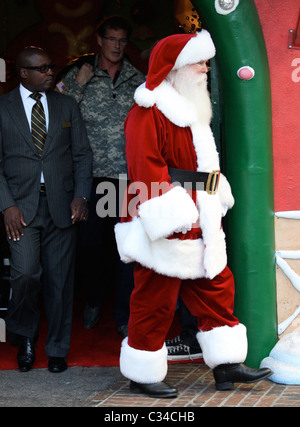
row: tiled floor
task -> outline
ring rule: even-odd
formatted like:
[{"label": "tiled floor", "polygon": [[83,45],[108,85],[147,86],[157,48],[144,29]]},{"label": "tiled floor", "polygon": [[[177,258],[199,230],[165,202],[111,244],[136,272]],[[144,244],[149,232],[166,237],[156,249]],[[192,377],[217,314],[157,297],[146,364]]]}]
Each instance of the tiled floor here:
[{"label": "tiled floor", "polygon": [[169,370],[166,382],[177,387],[179,391],[178,397],[174,399],[155,399],[140,395],[130,393],[129,386],[129,382],[125,378],[119,381],[111,388],[102,392],[98,395],[92,398],[86,405],[89,406],[106,408],[113,407],[188,407],[192,408],[201,407],[296,407],[300,406],[300,386],[290,386],[277,384],[267,380],[252,384],[236,384],[234,389],[230,391],[216,391],[213,378],[212,371],[204,365],[192,363],[193,364],[173,364],[169,366]]}]

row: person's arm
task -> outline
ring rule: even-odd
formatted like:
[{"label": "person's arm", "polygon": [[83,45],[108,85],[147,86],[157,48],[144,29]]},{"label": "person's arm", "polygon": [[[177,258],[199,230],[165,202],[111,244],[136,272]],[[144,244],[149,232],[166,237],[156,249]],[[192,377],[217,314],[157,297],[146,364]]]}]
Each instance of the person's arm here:
[{"label": "person's arm", "polygon": [[91,79],[93,77],[94,73],[90,64],[84,64],[80,69],[75,66],[62,78],[62,80],[57,83],[55,90],[66,95],[72,96],[76,101],[79,105],[84,96],[86,86]]},{"label": "person's arm", "polygon": [[0,127],[0,210],[3,214],[5,230],[7,235],[9,239],[13,239],[15,241],[20,240],[20,238],[23,234],[23,229],[26,225],[24,219],[23,214],[19,208],[17,207],[15,202],[8,187],[4,173],[4,162],[3,141],[2,132]]},{"label": "person's arm", "polygon": [[74,178],[75,185],[74,194],[74,198],[71,204],[71,210],[72,222],[85,221],[88,216],[88,209],[87,200],[89,199],[91,190],[93,176],[92,173],[92,165],[93,159],[92,152],[87,135],[84,123],[78,107],[75,101],[72,104],[72,121],[71,142],[73,162]]}]

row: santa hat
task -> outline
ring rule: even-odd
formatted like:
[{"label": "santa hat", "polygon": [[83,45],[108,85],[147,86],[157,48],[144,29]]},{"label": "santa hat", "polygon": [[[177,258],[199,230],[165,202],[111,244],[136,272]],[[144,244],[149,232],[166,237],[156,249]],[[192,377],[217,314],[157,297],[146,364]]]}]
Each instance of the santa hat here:
[{"label": "santa hat", "polygon": [[147,107],[154,105],[155,101],[155,96],[153,93],[161,84],[172,70],[176,70],[186,65],[193,64],[209,59],[215,56],[215,47],[210,35],[204,28],[201,32],[194,34],[175,34],[167,37],[159,41],[152,50],[149,60],[149,68],[146,83],[136,90],[135,99],[138,104]]}]

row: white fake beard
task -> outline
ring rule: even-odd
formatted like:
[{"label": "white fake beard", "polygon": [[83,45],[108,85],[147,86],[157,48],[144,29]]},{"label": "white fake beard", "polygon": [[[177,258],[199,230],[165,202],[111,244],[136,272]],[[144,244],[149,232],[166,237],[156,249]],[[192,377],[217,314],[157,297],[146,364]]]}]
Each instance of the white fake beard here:
[{"label": "white fake beard", "polygon": [[209,92],[207,88],[207,73],[202,73],[196,72],[188,66],[186,66],[174,71],[169,74],[168,79],[175,89],[190,103],[195,107],[199,117],[199,121],[206,124],[210,123],[212,116],[212,107]]}]

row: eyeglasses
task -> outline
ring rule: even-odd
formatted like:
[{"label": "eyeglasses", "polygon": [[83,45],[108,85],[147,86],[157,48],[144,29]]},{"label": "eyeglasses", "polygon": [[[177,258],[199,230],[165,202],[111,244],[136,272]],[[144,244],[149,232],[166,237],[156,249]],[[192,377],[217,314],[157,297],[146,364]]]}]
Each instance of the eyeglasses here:
[{"label": "eyeglasses", "polygon": [[122,39],[116,39],[115,37],[111,37],[103,36],[103,38],[107,40],[110,44],[115,44],[117,43],[123,46],[125,46],[128,42],[128,40],[124,38]]},{"label": "eyeglasses", "polygon": [[44,64],[46,65],[38,66],[26,66],[20,68],[22,68],[30,70],[39,71],[41,73],[46,74],[49,70],[50,68],[53,71],[55,68],[55,64]]},{"label": "eyeglasses", "polygon": [[209,66],[207,62],[208,61],[201,61],[197,64],[203,69],[206,68],[208,73],[210,71],[212,70],[212,67]]}]

